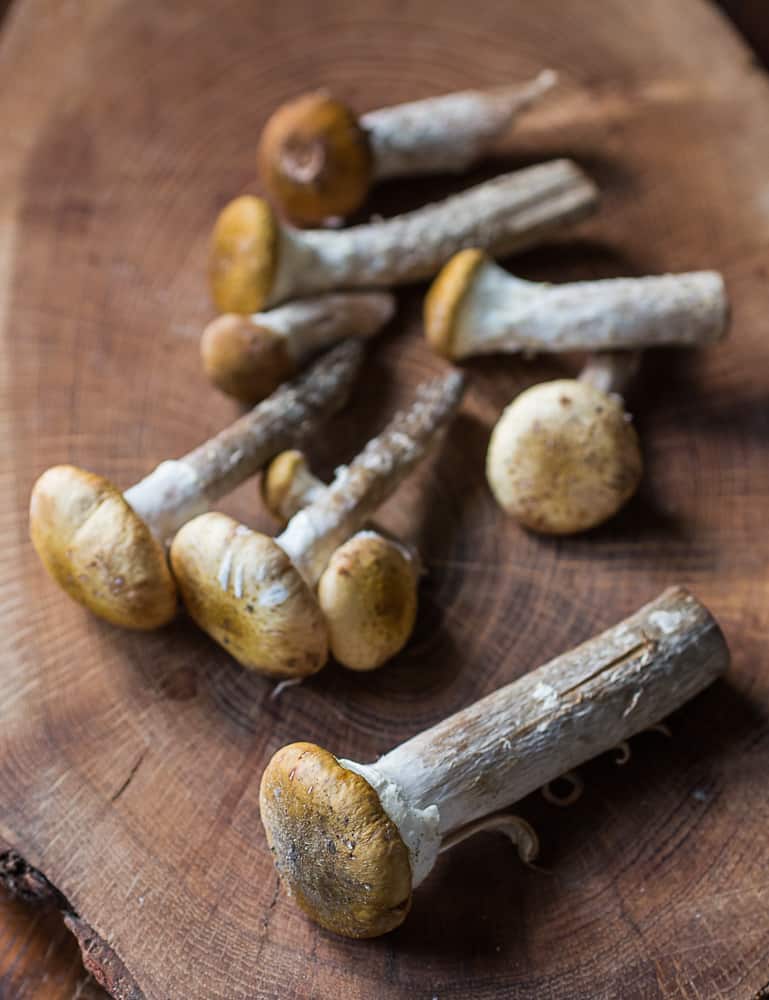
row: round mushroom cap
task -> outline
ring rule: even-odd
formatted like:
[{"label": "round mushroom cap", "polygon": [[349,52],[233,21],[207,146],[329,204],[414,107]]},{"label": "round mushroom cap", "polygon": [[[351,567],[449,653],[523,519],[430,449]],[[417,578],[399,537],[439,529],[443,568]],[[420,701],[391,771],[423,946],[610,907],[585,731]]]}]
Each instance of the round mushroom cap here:
[{"label": "round mushroom cap", "polygon": [[575,380],[557,380],[534,386],[520,394],[505,410],[493,431],[487,455],[486,468],[489,485],[500,506],[527,528],[543,533],[564,534],[579,532],[596,526],[614,515],[636,490],[642,474],[642,459],[637,435],[619,397],[607,395],[589,384]]},{"label": "round mushroom cap", "polygon": [[372,156],[367,135],[350,109],[323,91],[308,94],[286,103],[276,110],[265,125],[260,139],[257,156],[260,177],[269,195],[292,221],[304,224],[318,224],[328,218],[348,215],[358,209],[364,201],[372,181],[373,167]]},{"label": "round mushroom cap", "polygon": [[296,367],[287,347],[285,337],[266,326],[256,323],[249,317],[230,313],[218,317],[206,326],[201,339],[201,355],[204,369],[208,377],[219,389],[245,403],[254,404],[269,396],[277,387],[296,373]]},{"label": "round mushroom cap", "polygon": [[445,264],[432,283],[424,300],[423,315],[426,337],[433,350],[438,354],[449,359],[454,357],[454,343],[459,312],[476,277],[480,267],[490,259],[482,250],[470,248],[457,253]]},{"label": "round mushroom cap", "polygon": [[279,227],[270,207],[264,199],[253,196],[241,196],[230,202],[221,212],[213,230],[209,267],[213,298],[218,309],[224,313],[248,314],[258,312],[267,304],[276,273],[279,245]]},{"label": "round mushroom cap", "polygon": [[188,612],[198,625],[245,667],[272,676],[287,678],[308,676],[321,669],[328,658],[327,629],[316,598],[287,555],[271,538],[253,531],[224,514],[213,512],[193,518],[177,533],[171,548],[171,565]]},{"label": "round mushroom cap", "polygon": [[276,520],[286,523],[297,510],[304,506],[302,492],[315,484],[315,478],[310,471],[306,456],[298,449],[288,449],[278,454],[270,463],[263,474],[261,482],[261,490],[263,502],[268,510]]},{"label": "round mushroom cap", "polygon": [[268,764],[261,781],[260,796],[261,817],[278,872],[286,882],[294,899],[309,917],[328,930],[348,937],[361,938],[379,936],[402,924],[410,909],[412,879],[408,851],[395,824],[386,814],[374,789],[359,775],[342,767],[331,753],[311,743],[294,743],[279,750]]},{"label": "round mushroom cap", "polygon": [[161,627],[175,616],[177,604],[176,589],[163,549],[146,524],[127,503],[118,489],[107,479],[70,465],[54,466],[42,474],[33,487],[30,505],[30,534],[32,542],[48,573],[75,600],[106,621],[127,628],[146,630]]},{"label": "round mushroom cap", "polygon": [[318,583],[318,599],[328,625],[332,654],[340,664],[352,670],[365,671],[380,667],[402,649],[412,633],[417,613],[417,576],[411,561],[398,544],[372,531],[364,531],[357,534],[336,550]]}]

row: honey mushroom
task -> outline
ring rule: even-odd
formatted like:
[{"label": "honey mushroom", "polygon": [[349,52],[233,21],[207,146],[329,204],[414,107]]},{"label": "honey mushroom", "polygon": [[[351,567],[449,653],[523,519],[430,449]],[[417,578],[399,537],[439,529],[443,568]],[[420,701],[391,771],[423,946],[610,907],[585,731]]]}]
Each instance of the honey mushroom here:
[{"label": "honey mushroom", "polygon": [[314,431],[323,420],[343,405],[362,361],[363,348],[360,342],[347,340],[316,361],[303,375],[288,383],[217,435],[180,459],[162,462],[153,472],[124,492],[104,477],[70,465],[53,466],[41,475],[33,487],[30,504],[30,533],[32,542],[48,574],[76,601],[112,624],[145,631],[167,624],[177,612],[176,587],[166,560],[165,544],[184,522],[195,516],[258,471],[277,452]]},{"label": "honey mushroom", "polygon": [[322,669],[328,657],[328,630],[314,591],[335,550],[358,531],[432,447],[453,416],[464,392],[465,377],[456,371],[421,384],[409,409],[396,415],[347,467],[339,470],[331,486],[290,519],[284,531],[275,539],[253,531],[221,513],[207,513],[190,521],[177,533],[171,548],[172,569],[188,612],[196,623],[245,667],[277,678],[301,678]]},{"label": "honey mushroom", "polygon": [[375,110],[357,118],[353,110],[324,90],[306,94],[281,105],[269,118],[260,137],[257,155],[260,178],[267,192],[289,219],[302,224],[321,224],[326,218],[347,216],[361,207],[374,181],[401,176],[437,172],[462,172],[482,157],[513,122],[516,116],[556,85],[558,75],[546,69],[528,82],[482,90],[468,90]]},{"label": "honey mushroom", "polygon": [[281,748],[271,759],[263,774],[260,792],[261,817],[278,872],[298,906],[320,926],[354,939],[381,935],[400,925],[409,913],[413,891],[430,873],[440,852],[480,830],[518,833],[525,858],[532,859],[537,843],[529,826],[502,810],[589,759],[611,749],[676,710],[728,669],[729,654],[725,639],[708,610],[683,588],[671,588],[623,622],[426,730],[367,765],[340,758],[312,743],[295,743]]},{"label": "honey mushroom", "polygon": [[454,361],[491,353],[524,353],[610,350],[662,346],[702,346],[719,341],[727,330],[729,310],[723,279],[718,272],[706,271],[635,278],[620,278],[566,283],[558,285],[523,280],[505,271],[478,248],[461,251],[446,264],[429,289],[424,306],[424,325],[428,341],[435,352]]},{"label": "honey mushroom", "polygon": [[498,256],[539,242],[568,223],[579,221],[593,211],[597,203],[596,187],[574,162],[562,158],[499,176],[439,202],[393,218],[337,231],[296,229],[280,223],[265,199],[247,195],[232,200],[221,212],[214,227],[210,258],[210,276],[214,301],[221,312],[253,313],[291,299],[337,289],[392,286],[431,277],[457,250],[479,246]]},{"label": "honey mushroom", "polygon": [[348,336],[365,339],[374,335],[392,318],[395,308],[394,298],[386,292],[352,292],[348,293],[331,293],[288,303],[275,309],[246,316],[232,313],[220,315],[206,326],[201,339],[201,355],[205,373],[219,389],[245,403],[253,404],[270,394],[284,381],[292,377],[319,351]]},{"label": "honey mushroom", "polygon": [[[349,669],[367,671],[379,668],[402,649],[412,633],[417,613],[417,594],[420,563],[415,551],[372,523],[367,529],[360,530],[334,552],[318,581],[317,598],[328,628],[330,650],[336,661]],[[311,472],[305,456],[298,449],[280,453],[265,470],[262,482],[262,493],[265,504],[276,519],[286,522],[297,512],[323,496],[327,486]]]}]

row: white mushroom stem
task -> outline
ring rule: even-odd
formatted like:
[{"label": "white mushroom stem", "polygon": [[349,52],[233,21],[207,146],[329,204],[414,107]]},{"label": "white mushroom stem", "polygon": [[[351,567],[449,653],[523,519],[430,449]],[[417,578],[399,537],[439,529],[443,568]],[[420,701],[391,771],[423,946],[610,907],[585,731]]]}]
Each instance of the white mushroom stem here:
[{"label": "white mushroom stem", "polygon": [[297,378],[285,384],[218,435],[180,459],[163,462],[152,473],[124,492],[125,499],[162,543],[172,538],[181,525],[207,510],[212,502],[231,491],[256,472],[278,452],[312,434],[326,417],[343,405],[361,362],[363,348],[359,342],[347,340],[322,357]]},{"label": "white mushroom stem", "polygon": [[337,230],[298,230],[284,225],[280,227],[277,266],[267,303],[271,305],[298,296],[339,288],[387,286],[429,278],[458,250],[477,246],[495,255],[507,254],[540,241],[568,223],[579,221],[595,209],[597,198],[596,187],[572,160],[557,160],[503,175],[433,205],[384,221]]},{"label": "white mushroom stem", "polygon": [[382,433],[371,440],[350,465],[339,470],[332,484],[311,504],[294,515],[276,540],[308,582],[314,588],[334,551],[364,525],[373,513],[395,490],[408,473],[426,456],[456,412],[465,387],[465,378],[457,371],[419,386],[414,402],[408,410],[396,415]]},{"label": "white mushroom stem", "polygon": [[728,320],[728,304],[722,275],[712,271],[576,282],[555,285],[528,281],[515,277],[491,261],[483,262],[458,312],[450,356],[456,359],[476,355],[501,352],[562,352],[578,350],[604,350],[662,346],[702,346],[719,341],[725,334]]},{"label": "white mushroom stem", "polygon": [[624,395],[630,383],[638,372],[641,361],[641,351],[635,351],[625,352],[621,351],[595,353],[589,358],[579,375],[578,380],[587,383],[607,395],[614,394],[620,396]]},{"label": "white mushroom stem", "polygon": [[671,713],[725,672],[729,663],[728,648],[719,627],[705,607],[683,588],[671,588],[623,622],[407,741],[368,766],[341,759],[341,765],[362,775],[376,791],[384,809],[397,826],[410,853],[414,886],[418,885],[431,869],[444,841],[479,819],[502,810],[571,769],[608,750]]},{"label": "white mushroom stem", "polygon": [[468,90],[376,110],[361,116],[360,125],[367,133],[372,154],[375,179],[383,179],[405,175],[436,172],[461,172],[477,161],[510,126],[517,115],[553,88],[557,82],[557,74],[552,70],[545,70],[526,83],[483,90]]}]

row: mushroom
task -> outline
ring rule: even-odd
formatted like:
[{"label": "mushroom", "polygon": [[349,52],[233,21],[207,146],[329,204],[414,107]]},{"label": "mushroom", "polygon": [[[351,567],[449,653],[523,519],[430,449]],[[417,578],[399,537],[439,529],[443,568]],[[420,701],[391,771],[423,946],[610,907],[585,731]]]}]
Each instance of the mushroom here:
[{"label": "mushroom", "polygon": [[341,935],[359,938],[381,935],[400,925],[410,911],[412,892],[432,870],[440,851],[478,829],[505,828],[499,812],[572,768],[608,750],[679,708],[727,669],[730,655],[722,632],[706,608],[682,588],[671,588],[620,624],[426,730],[367,765],[340,758],[311,743],[294,743],[279,750],[268,763],[261,780],[260,814],[277,869],[297,904],[318,924]]},{"label": "mushroom", "polygon": [[385,287],[430,277],[455,253],[466,247],[480,246],[499,256],[540,241],[565,224],[579,220],[594,210],[598,199],[595,186],[572,160],[556,160],[497,177],[445,200],[390,219],[338,231],[297,229],[281,224],[266,201],[255,196],[241,196],[230,202],[220,213],[213,232],[210,272],[214,301],[221,312],[252,313],[290,299],[335,289],[372,286]]},{"label": "mushroom", "polygon": [[506,272],[479,249],[467,249],[455,255],[441,270],[425,298],[424,318],[427,340],[437,353],[453,360],[489,353],[548,352],[625,349],[666,345],[699,346],[716,342],[724,336],[728,321],[728,305],[722,276],[712,271],[645,277],[573,282],[557,285],[522,280]]},{"label": "mushroom", "polygon": [[437,172],[461,172],[480,159],[508,128],[518,114],[555,86],[557,75],[547,69],[528,82],[489,89],[464,91],[376,110],[357,118],[352,110],[323,90],[300,96],[280,106],[267,121],[260,139],[257,156],[260,178],[269,195],[290,219],[303,224],[321,224],[325,218],[347,216],[361,207],[373,182],[404,175]]},{"label": "mushroom", "polygon": [[391,319],[395,308],[394,298],[384,291],[322,295],[292,302],[272,310],[247,316],[229,313],[217,317],[205,328],[201,340],[201,353],[204,370],[212,382],[224,392],[244,402],[253,404],[273,392],[281,382],[292,377],[318,352],[346,336],[369,338]]},{"label": "mushroom", "polygon": [[[416,552],[381,529],[373,525],[356,533],[334,552],[318,583],[317,597],[327,625],[331,652],[337,662],[350,669],[361,671],[377,669],[398,653],[409,639],[415,623],[417,611],[417,590],[420,565]],[[311,472],[305,457],[299,450],[282,452],[268,467],[262,481],[262,493],[266,506],[277,519],[287,521],[298,511],[322,497],[328,487]]]},{"label": "mushroom", "polygon": [[348,467],[339,470],[332,484],[308,506],[294,515],[276,540],[253,531],[220,513],[208,513],[189,521],[177,534],[171,548],[171,565],[185,604],[193,620],[245,667],[276,677],[291,678],[307,676],[322,668],[328,656],[327,628],[314,591],[335,550],[356,532],[429,450],[452,417],[460,401],[466,383],[461,373],[454,372],[421,385],[409,410],[396,415],[380,435],[372,439]]},{"label": "mushroom", "polygon": [[184,522],[206,510],[210,503],[229,492],[260,469],[275,453],[317,428],[322,421],[343,404],[362,360],[363,347],[357,340],[338,345],[299,377],[286,385],[212,439],[180,459],[161,463],[152,473],[123,493],[108,479],[70,465],[54,466],[42,474],[33,487],[30,505],[30,533],[32,542],[48,573],[74,599],[108,622],[134,629],[153,629],[168,623],[176,612],[176,588],[166,561],[164,544]]},{"label": "mushroom", "polygon": [[643,464],[638,438],[620,394],[639,365],[638,352],[609,352],[592,356],[577,379],[560,379],[534,385],[517,396],[504,412],[493,429],[486,458],[486,475],[492,493],[503,510],[531,530],[552,534],[568,534],[588,530],[613,516],[634,494],[641,479]]}]

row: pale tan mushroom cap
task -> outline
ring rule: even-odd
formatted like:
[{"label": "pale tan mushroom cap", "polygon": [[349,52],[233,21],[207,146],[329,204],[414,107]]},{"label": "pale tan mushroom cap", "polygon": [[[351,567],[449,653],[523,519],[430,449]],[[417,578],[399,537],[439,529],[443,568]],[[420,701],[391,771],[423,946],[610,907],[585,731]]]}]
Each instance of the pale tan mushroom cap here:
[{"label": "pale tan mushroom cap", "polygon": [[493,493],[502,508],[526,527],[543,533],[566,534],[587,530],[610,518],[635,492],[642,474],[642,459],[637,435],[619,397],[607,395],[588,384],[574,380],[558,380],[534,386],[522,393],[507,407],[492,433],[486,461],[487,478]]},{"label": "pale tan mushroom cap", "polygon": [[332,754],[311,743],[295,743],[282,748],[272,757],[262,777],[260,793],[261,817],[278,872],[287,884],[294,899],[311,919],[337,934],[355,938],[375,937],[400,926],[410,910],[412,881],[408,851],[395,824],[387,816],[375,791],[361,776],[342,767]]},{"label": "pale tan mushroom cap", "polygon": [[449,359],[454,357],[453,349],[459,313],[481,266],[490,259],[481,249],[466,249],[454,255],[443,267],[429,288],[424,302],[423,315],[426,336],[429,344],[436,353]]},{"label": "pale tan mushroom cap", "polygon": [[271,538],[252,531],[224,514],[211,512],[192,519],[178,532],[171,547],[171,564],[187,610],[196,623],[245,667],[275,677],[303,677],[314,673],[324,666],[328,655],[327,629],[315,596],[284,552]]},{"label": "pale tan mushroom cap", "polygon": [[30,534],[33,545],[50,575],[72,598],[112,624],[142,630],[160,627],[174,618],[177,605],[176,589],[162,548],[145,523],[132,509],[115,486],[107,479],[72,466],[62,465],[47,470],[35,483],[30,501]]},{"label": "pale tan mushroom cap", "polygon": [[378,668],[400,651],[412,634],[417,612],[417,575],[411,562],[398,544],[369,530],[356,535],[335,551],[318,584],[318,599],[328,625],[332,654],[339,663],[352,670],[365,671]]},{"label": "pale tan mushroom cap", "polygon": [[270,207],[264,199],[253,196],[241,196],[230,202],[220,213],[213,231],[209,267],[213,298],[219,311],[225,313],[251,314],[260,311],[266,304],[272,287],[277,267],[279,247],[279,227]]},{"label": "pale tan mushroom cap", "polygon": [[278,454],[270,463],[263,474],[261,482],[261,491],[264,504],[275,519],[285,524],[295,512],[305,505],[301,494],[309,479],[311,484],[316,480],[310,471],[306,458],[300,450],[288,449]]},{"label": "pale tan mushroom cap", "polygon": [[296,366],[286,346],[286,338],[268,327],[255,323],[250,317],[229,313],[218,317],[206,326],[201,339],[201,357],[206,375],[219,389],[245,403],[254,404],[269,396],[277,387],[296,373]]}]

